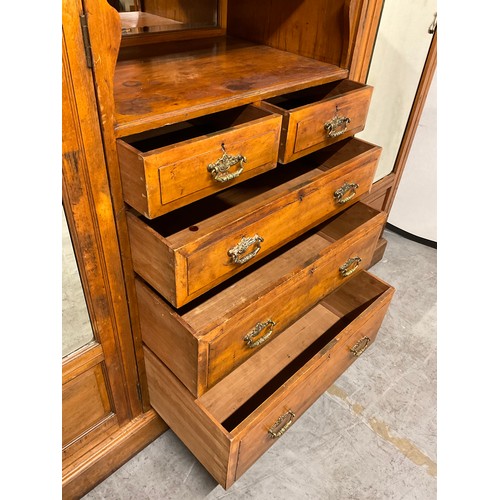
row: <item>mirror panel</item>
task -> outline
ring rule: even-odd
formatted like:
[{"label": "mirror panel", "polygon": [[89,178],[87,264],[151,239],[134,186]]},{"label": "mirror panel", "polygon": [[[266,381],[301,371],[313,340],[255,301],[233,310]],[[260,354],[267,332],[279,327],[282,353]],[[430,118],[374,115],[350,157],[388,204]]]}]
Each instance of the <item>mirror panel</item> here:
[{"label": "mirror panel", "polygon": [[64,358],[81,347],[92,341],[94,337],[78,268],[68,226],[65,215],[64,210],[62,212],[62,357]]},{"label": "mirror panel", "polygon": [[173,31],[189,29],[218,27],[218,0],[108,0],[109,4],[119,12],[122,24],[122,35],[127,36],[140,33]]}]

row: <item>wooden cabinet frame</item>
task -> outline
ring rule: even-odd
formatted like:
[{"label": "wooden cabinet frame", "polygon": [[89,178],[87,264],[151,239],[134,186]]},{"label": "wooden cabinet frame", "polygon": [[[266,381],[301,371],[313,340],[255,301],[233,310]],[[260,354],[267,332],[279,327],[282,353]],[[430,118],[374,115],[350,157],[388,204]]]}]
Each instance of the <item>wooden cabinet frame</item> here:
[{"label": "wooden cabinet frame", "polygon": [[[108,417],[83,433],[66,451],[63,461],[63,498],[78,498],[91,489],[164,431],[167,426],[149,406],[130,252],[112,114],[114,104],[112,75],[120,47],[108,33],[118,33],[121,29],[105,0],[63,0],[63,137],[63,201],[75,249],[96,340],[66,358],[63,364],[63,385],[96,365],[102,365],[105,376],[105,389],[110,396],[111,411]],[[349,79],[365,83],[384,0],[346,0],[344,8],[350,14],[342,52],[342,66],[349,69]],[[389,212],[407,155],[402,147],[394,171],[375,184],[366,202]],[[84,13],[91,50],[89,68],[80,18]],[[435,66],[435,35],[424,74],[431,75]],[[431,77],[422,78],[417,97],[418,102],[424,102]],[[186,38],[186,32],[173,32],[165,35],[165,40]],[[409,123],[404,141],[408,150],[414,135]],[[409,122],[417,122],[422,109],[415,105]],[[227,21],[221,17],[220,28],[225,31]],[[382,257],[385,246],[379,245],[378,259]],[[434,64],[430,55],[434,50]]]}]

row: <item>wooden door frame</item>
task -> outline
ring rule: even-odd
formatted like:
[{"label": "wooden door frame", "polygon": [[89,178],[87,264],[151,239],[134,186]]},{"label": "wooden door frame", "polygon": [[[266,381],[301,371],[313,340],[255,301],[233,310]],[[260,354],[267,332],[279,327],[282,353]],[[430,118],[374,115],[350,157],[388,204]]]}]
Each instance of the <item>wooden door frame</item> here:
[{"label": "wooden door frame", "polygon": [[79,269],[95,340],[64,358],[62,369],[62,383],[69,383],[88,369],[101,364],[105,374],[104,390],[109,394],[112,410],[105,418],[86,430],[68,445],[63,455],[62,468],[63,498],[79,498],[120,466],[164,431],[167,427],[153,410],[144,411],[140,395],[139,377],[119,245],[100,128],[92,70],[87,66],[80,23],[82,5],[80,0],[63,0],[63,37],[62,41],[63,113],[62,168],[63,203]]}]

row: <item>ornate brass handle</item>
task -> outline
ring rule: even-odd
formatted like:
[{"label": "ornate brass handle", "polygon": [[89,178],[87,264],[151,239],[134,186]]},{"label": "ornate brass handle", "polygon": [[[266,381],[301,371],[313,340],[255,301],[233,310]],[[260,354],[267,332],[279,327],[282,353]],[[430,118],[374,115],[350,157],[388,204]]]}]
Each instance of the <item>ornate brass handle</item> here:
[{"label": "ornate brass handle", "polygon": [[[257,347],[265,342],[269,339],[273,332],[273,327],[277,324],[270,319],[268,321],[262,322],[257,323],[251,332],[248,333],[243,339],[246,343],[248,347],[253,348]],[[258,339],[254,341],[253,339],[268,326],[270,327],[264,335]]]},{"label": "ornate brass handle", "polygon": [[368,336],[363,336],[351,349],[350,347],[350,351],[354,356],[358,357],[365,351],[369,344],[371,340]]},{"label": "ornate brass handle", "polygon": [[[256,234],[252,237],[243,237],[237,245],[231,248],[227,252],[234,264],[244,264],[257,255],[260,250],[260,245],[264,240],[260,235]],[[255,246],[254,250],[245,255],[241,257],[247,250],[247,249],[253,245]]]},{"label": "ornate brass handle", "polygon": [[[337,115],[331,119],[324,124],[324,128],[327,132],[328,137],[333,138],[337,137],[341,135],[346,132],[347,126],[350,122],[350,119],[347,117]],[[338,128],[342,126],[342,130]]]},{"label": "ornate brass handle", "polygon": [[362,260],[360,257],[355,257],[353,258],[349,258],[339,269],[340,272],[343,277],[347,277],[348,276],[355,272],[359,265]]},{"label": "ornate brass handle", "polygon": [[[334,192],[334,196],[337,203],[344,204],[352,199],[356,194],[356,190],[360,186],[356,183],[351,183],[345,182],[342,186]],[[344,196],[352,190],[351,194],[346,197]]]},{"label": "ornate brass handle", "polygon": [[[288,410],[287,412],[278,418],[278,419],[268,431],[272,439],[278,438],[284,434],[292,424],[295,417],[293,410]],[[281,424],[288,418],[288,421],[283,425]]]},{"label": "ornate brass handle", "polygon": [[[247,161],[243,155],[239,154],[235,156],[228,154],[225,149],[223,142],[221,147],[223,154],[218,160],[208,165],[207,169],[212,175],[214,179],[219,182],[227,182],[237,177],[242,173],[244,168],[243,164]],[[231,167],[238,164],[240,165],[235,172],[228,172]]]}]

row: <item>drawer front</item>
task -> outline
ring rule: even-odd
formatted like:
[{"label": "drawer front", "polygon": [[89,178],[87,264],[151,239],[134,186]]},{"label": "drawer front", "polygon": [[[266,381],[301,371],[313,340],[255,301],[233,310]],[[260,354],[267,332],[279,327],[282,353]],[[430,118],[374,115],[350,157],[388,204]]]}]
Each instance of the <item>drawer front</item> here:
[{"label": "drawer front", "polygon": [[[321,102],[311,106],[306,109],[291,113],[289,128],[294,139],[293,146],[293,153],[297,156],[303,152],[310,152],[330,144],[362,130],[365,124],[372,93],[372,87],[366,87],[338,98]],[[331,129],[330,136],[328,130],[329,125]]]},{"label": "drawer front", "polygon": [[[354,203],[363,194],[370,190],[378,159],[378,155],[355,160],[349,165],[328,171],[307,185],[298,189],[235,221],[228,221],[227,225],[220,230],[216,238],[201,242],[182,250],[186,262],[188,295],[196,295],[262,258],[289,241]],[[354,191],[343,187],[357,185]],[[336,197],[338,193],[344,189],[343,194]]]},{"label": "drawer front", "polygon": [[117,140],[117,146],[125,201],[149,218],[157,217],[271,169],[277,164],[280,131],[282,116],[271,114],[265,117],[221,131],[148,152],[142,153],[122,140]]},{"label": "drawer front", "polygon": [[[280,140],[279,162],[287,163],[350,136],[364,129],[366,119],[371,99],[373,87],[346,80],[343,84],[345,91],[341,91],[336,95],[318,100],[292,109],[281,107],[279,103],[274,104],[263,102],[262,107],[271,111],[282,114],[284,118],[282,134]],[[316,98],[317,90],[311,89],[311,100]],[[308,91],[302,91],[306,96]]]},{"label": "drawer front", "polygon": [[[311,254],[312,262],[286,281],[278,281],[276,286],[261,294],[258,301],[249,305],[232,316],[224,325],[213,332],[215,339],[209,343],[209,361],[207,387],[211,387],[239,365],[273,340],[302,314],[311,308],[326,295],[369,265],[385,220],[385,214],[373,211],[373,218],[360,226],[346,237],[330,245],[319,258]],[[327,237],[323,232],[317,233]],[[351,261],[351,265],[345,266]]]},{"label": "drawer front", "polygon": [[[240,131],[231,131],[216,137],[198,141],[189,147],[180,147],[170,154],[171,158],[167,159],[155,159],[154,163],[166,163],[158,168],[161,196],[161,203],[165,210],[171,210],[187,204],[209,195],[275,167],[277,163],[278,145],[278,133],[280,125],[279,117],[271,117],[258,126],[249,126]],[[209,165],[213,165],[212,173],[208,170]]]},{"label": "drawer front", "polygon": [[[284,386],[274,393],[272,397],[245,422],[241,424],[241,440],[235,480],[239,478],[271,445],[275,443],[318,398],[362,353],[375,339],[389,305],[391,294],[387,294],[383,299],[379,299],[370,313],[357,318],[335,339],[326,347]],[[352,350],[357,351],[357,355],[353,354]]]}]

